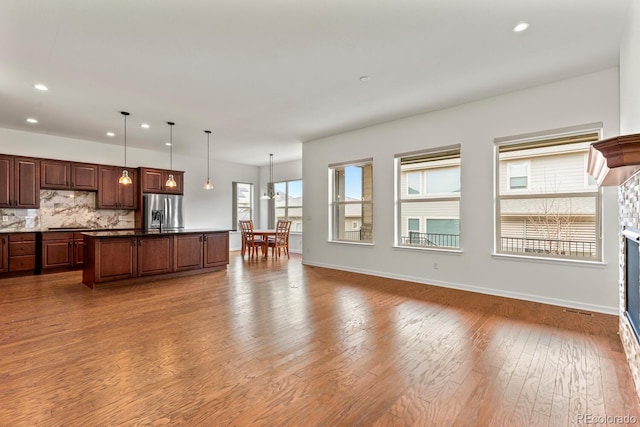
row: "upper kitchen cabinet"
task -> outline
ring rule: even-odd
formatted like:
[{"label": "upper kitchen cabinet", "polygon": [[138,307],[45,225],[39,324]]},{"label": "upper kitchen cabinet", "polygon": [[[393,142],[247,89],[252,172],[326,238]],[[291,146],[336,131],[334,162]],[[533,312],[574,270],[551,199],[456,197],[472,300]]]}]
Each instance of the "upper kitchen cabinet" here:
[{"label": "upper kitchen cabinet", "polygon": [[100,165],[98,169],[98,181],[97,208],[102,209],[137,209],[137,200],[138,174],[136,168],[126,168],[132,181],[132,184],[125,185],[118,182],[124,168],[115,166],[108,166]]},{"label": "upper kitchen cabinet", "polygon": [[5,155],[0,155],[0,207],[9,208],[39,208],[40,202],[40,162],[38,159]]},{"label": "upper kitchen cabinet", "polygon": [[73,190],[96,191],[98,188],[98,165],[79,163],[57,160],[41,159],[41,178],[40,187],[44,189],[52,189]]},{"label": "upper kitchen cabinet", "polygon": [[[142,167],[139,168],[141,177],[141,187],[143,193],[177,194],[182,195],[184,192],[183,183],[184,171],[177,171],[158,169],[146,168]],[[168,179],[170,174],[172,174],[176,183],[176,187],[168,187],[165,185]]]}]

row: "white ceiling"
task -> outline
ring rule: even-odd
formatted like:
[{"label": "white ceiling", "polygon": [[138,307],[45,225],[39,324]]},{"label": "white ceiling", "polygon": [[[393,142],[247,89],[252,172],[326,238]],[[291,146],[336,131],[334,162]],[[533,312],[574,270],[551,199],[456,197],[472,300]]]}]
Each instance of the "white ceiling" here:
[{"label": "white ceiling", "polygon": [[[174,121],[174,153],[206,156],[206,129],[211,129],[212,159],[258,165],[267,165],[269,153],[274,153],[274,163],[301,158],[301,142],[368,125],[599,70],[618,65],[619,44],[629,0],[143,0],[0,0],[0,127],[123,145],[123,120],[119,110],[130,111],[127,145],[168,152],[169,129],[165,121]],[[518,21],[528,21],[532,27],[524,33],[511,32]],[[37,81],[50,86],[47,93],[32,89]],[[25,122],[26,117],[38,118],[36,126]],[[138,127],[143,121],[152,125],[147,131]],[[372,79],[364,84],[359,78],[367,74]],[[118,136],[109,139],[105,132],[114,131]]]}]

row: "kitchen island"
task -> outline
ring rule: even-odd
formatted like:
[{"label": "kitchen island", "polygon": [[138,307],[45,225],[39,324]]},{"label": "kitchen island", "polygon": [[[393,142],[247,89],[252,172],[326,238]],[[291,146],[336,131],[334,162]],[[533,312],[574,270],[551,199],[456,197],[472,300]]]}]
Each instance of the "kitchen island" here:
[{"label": "kitchen island", "polygon": [[117,230],[86,232],[82,233],[84,241],[83,283],[92,288],[135,283],[163,278],[168,278],[226,269],[229,259],[229,230],[217,229],[182,229],[165,231],[125,230]]}]

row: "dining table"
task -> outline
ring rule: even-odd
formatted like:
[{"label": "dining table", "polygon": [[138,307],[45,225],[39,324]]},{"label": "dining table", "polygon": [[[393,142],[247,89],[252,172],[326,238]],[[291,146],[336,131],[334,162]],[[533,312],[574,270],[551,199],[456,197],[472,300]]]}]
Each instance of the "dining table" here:
[{"label": "dining table", "polygon": [[269,237],[274,237],[275,239],[276,234],[276,230],[274,229],[254,229],[253,232],[254,237],[258,236],[262,237],[264,242],[262,248],[263,256],[267,258],[268,252],[268,241]]}]

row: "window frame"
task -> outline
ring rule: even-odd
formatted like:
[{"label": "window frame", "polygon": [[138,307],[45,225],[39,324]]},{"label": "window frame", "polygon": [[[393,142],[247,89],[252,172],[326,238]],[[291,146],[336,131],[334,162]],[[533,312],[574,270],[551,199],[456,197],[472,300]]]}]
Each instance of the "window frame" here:
[{"label": "window frame", "polygon": [[[520,258],[543,262],[549,260],[573,263],[603,263],[603,217],[602,194],[601,188],[596,186],[594,191],[588,191],[594,186],[583,186],[583,191],[572,191],[552,193],[531,193],[529,184],[526,192],[522,189],[510,190],[510,181],[507,180],[505,193],[500,192],[500,147],[523,145],[523,149],[527,144],[536,145],[549,143],[548,146],[557,147],[573,143],[561,143],[563,139],[576,139],[574,143],[583,142],[594,142],[602,138],[603,128],[602,122],[585,125],[499,138],[494,139],[494,244],[493,255]],[[593,197],[595,205],[594,220],[594,235],[596,247],[596,256],[590,258],[548,253],[506,251],[501,249],[502,228],[501,211],[501,201],[505,200],[536,199],[551,199],[584,198],[589,196]],[[555,154],[569,154],[572,150],[559,151]],[[528,168],[529,178],[531,175],[531,164]],[[551,144],[555,140],[561,141],[557,144]],[[507,175],[510,170],[507,166]]]},{"label": "window frame", "polygon": [[237,232],[239,228],[238,225],[239,218],[238,211],[238,184],[246,185],[250,186],[250,194],[249,198],[250,202],[249,211],[250,211],[249,218],[254,222],[255,208],[255,183],[236,181],[232,181],[232,230]]},{"label": "window frame", "polygon": [[[374,206],[373,202],[374,184],[374,165],[373,158],[367,158],[358,160],[329,164],[328,167],[328,184],[329,188],[328,195],[328,242],[355,245],[366,245],[370,246],[374,245],[374,226],[375,222],[373,212]],[[365,193],[364,188],[361,200],[355,200],[351,201],[341,200],[340,194],[336,194],[337,187],[336,174],[336,169],[344,169],[350,167],[365,167],[369,166],[371,170],[370,175],[370,191],[369,198],[365,199]],[[339,238],[339,225],[341,222],[344,229],[345,218],[336,218],[334,214],[339,206],[348,206],[349,205],[361,205],[361,213],[365,211],[364,206],[367,205],[371,216],[371,238],[366,240],[352,240],[344,238]],[[361,217],[360,236],[362,236],[362,228],[365,226],[364,217]],[[363,171],[362,186],[365,187],[365,177]],[[352,230],[343,230],[343,232],[348,231]]]},{"label": "window frame", "polygon": [[[300,220],[300,224],[301,230],[294,230],[293,225],[290,232],[295,234],[296,233],[303,233],[303,221],[304,217],[303,204],[304,184],[302,178],[299,179],[294,179],[279,181],[273,181],[274,189],[277,193],[278,184],[284,184],[286,197],[284,206],[276,206],[275,199],[273,203],[270,203],[270,215],[269,217],[273,219],[273,223],[270,228],[275,228],[275,223],[277,222],[276,209],[285,209],[285,218],[289,221],[289,208],[299,208],[301,212]],[[289,184],[292,182],[297,182],[299,181],[301,185],[301,192],[300,205],[290,206],[289,203]]]},{"label": "window frame", "polygon": [[[395,206],[394,247],[412,250],[423,250],[441,252],[462,252],[462,209],[462,148],[460,144],[442,146],[416,151],[395,154],[395,171],[394,175],[395,183]],[[446,202],[456,200],[458,208],[458,218],[447,217],[441,219],[458,219],[460,226],[457,247],[443,247],[403,243],[402,227],[405,219],[402,215],[402,207],[407,204],[422,203]],[[402,190],[402,160],[413,157],[445,155],[449,152],[453,152],[458,164],[435,166],[428,168],[423,168],[419,170],[422,176],[421,183],[423,190],[420,196],[408,195],[408,190]],[[444,193],[426,193],[426,171],[430,169],[447,168],[449,167],[457,167],[459,171],[460,187],[459,191]],[[426,218],[438,219],[442,218],[432,216],[425,212],[424,216],[416,211],[417,215],[408,214],[406,218],[407,232],[409,219],[420,219],[420,233],[427,233]],[[407,241],[410,236],[406,235]]]},{"label": "window frame", "polygon": [[[520,192],[529,191],[530,187],[530,160],[514,160],[510,161],[506,164],[507,174],[508,191],[513,192]],[[517,175],[515,177],[517,178],[526,177],[526,186],[522,187],[512,187],[511,180],[514,176],[512,174],[511,168],[516,165],[520,165],[520,164],[524,165],[526,170],[526,174],[521,176]]]}]

